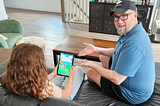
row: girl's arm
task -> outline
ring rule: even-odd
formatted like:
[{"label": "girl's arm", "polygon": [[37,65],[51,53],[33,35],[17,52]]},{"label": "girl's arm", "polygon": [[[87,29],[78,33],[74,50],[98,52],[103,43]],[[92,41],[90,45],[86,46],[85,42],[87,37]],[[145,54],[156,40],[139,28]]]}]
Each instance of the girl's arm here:
[{"label": "girl's arm", "polygon": [[61,98],[68,98],[70,95],[72,91],[73,85],[73,79],[75,71],[73,67],[73,65],[69,71],[69,79],[67,84],[64,90],[62,90],[62,94]]}]

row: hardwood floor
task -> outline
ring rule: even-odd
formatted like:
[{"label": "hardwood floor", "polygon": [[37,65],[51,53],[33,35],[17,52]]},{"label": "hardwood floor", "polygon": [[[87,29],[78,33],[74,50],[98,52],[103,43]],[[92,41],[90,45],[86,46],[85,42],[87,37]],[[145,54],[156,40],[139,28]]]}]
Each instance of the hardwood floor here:
[{"label": "hardwood floor", "polygon": [[[68,23],[63,23],[61,18],[61,14],[57,13],[47,12],[38,11],[30,10],[17,9],[11,8],[6,8],[7,15],[8,15],[10,19],[17,19],[21,21],[24,27],[24,36],[36,36],[43,37],[45,40],[45,45],[44,55],[45,53],[46,62],[48,67],[53,67],[53,48],[57,46],[60,43],[67,37],[71,35],[72,36],[90,37],[93,38],[103,39],[116,41],[119,37],[120,36],[107,34],[95,33],[89,32],[89,25],[80,24]],[[156,62],[160,62],[160,44],[152,43],[155,59]],[[81,60],[76,59],[74,65],[78,65]]]}]

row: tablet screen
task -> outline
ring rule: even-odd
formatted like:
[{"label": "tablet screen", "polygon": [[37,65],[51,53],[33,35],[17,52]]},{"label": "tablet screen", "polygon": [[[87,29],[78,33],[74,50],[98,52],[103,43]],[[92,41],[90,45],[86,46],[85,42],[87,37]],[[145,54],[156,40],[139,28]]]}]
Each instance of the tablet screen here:
[{"label": "tablet screen", "polygon": [[74,55],[73,54],[61,53],[60,52],[60,56],[59,61],[57,74],[60,75],[69,76],[69,69],[71,69],[72,64],[73,66]]}]

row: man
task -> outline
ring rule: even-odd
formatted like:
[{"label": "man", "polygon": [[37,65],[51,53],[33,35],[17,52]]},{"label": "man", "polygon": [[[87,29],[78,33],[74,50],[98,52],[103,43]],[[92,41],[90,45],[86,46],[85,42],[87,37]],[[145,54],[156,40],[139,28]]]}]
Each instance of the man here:
[{"label": "man", "polygon": [[146,101],[150,98],[152,94],[154,89],[155,75],[155,64],[154,59],[153,52],[150,40],[146,32],[142,26],[142,23],[137,21],[137,9],[134,2],[132,1],[128,1],[124,0],[117,3],[114,9],[109,12],[109,16],[114,18],[114,23],[117,30],[117,32],[120,36],[115,48],[105,48],[95,47],[94,45],[85,43],[83,44],[87,47],[81,51],[78,55],[78,56],[82,56],[90,54],[96,52],[102,55],[99,58],[101,62],[103,67],[100,66],[91,61],[86,60],[81,62],[80,66],[90,67],[90,68],[87,72],[87,76],[90,81],[94,82],[100,87],[101,87],[102,92],[109,95],[118,100],[133,104],[138,104],[142,103]]}]

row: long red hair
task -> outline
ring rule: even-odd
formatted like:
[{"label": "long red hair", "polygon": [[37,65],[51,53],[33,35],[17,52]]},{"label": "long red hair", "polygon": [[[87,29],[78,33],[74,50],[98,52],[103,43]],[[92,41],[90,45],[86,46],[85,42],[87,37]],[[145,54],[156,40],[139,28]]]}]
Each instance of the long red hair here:
[{"label": "long red hair", "polygon": [[7,65],[7,71],[5,75],[2,80],[3,80],[3,85],[5,89],[9,92],[13,92],[20,95],[27,96],[33,96],[39,99],[40,100],[42,100],[48,96],[44,94],[43,95],[43,90],[45,90],[49,96],[53,96],[51,92],[53,91],[47,89],[48,86],[50,86],[52,85],[49,85],[49,81],[47,77],[47,70],[44,56],[43,52],[41,48],[35,45],[29,44],[20,44],[13,49],[10,59],[9,63]]}]

